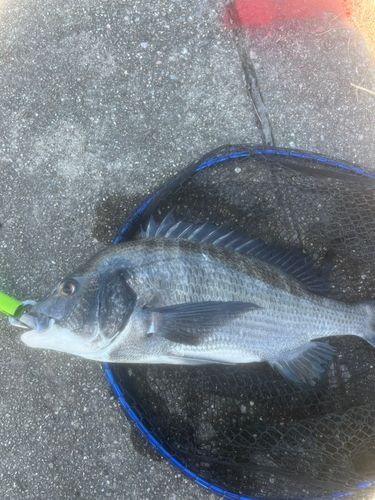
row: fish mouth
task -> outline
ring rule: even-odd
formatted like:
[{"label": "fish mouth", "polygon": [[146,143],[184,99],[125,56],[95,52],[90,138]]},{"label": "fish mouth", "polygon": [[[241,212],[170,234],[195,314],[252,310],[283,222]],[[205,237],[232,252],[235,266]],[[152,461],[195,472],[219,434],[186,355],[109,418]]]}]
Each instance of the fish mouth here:
[{"label": "fish mouth", "polygon": [[[13,317],[8,318],[9,322],[14,326],[22,328],[30,328],[30,330],[21,335],[21,339],[25,344],[29,346],[33,346],[34,342],[33,341],[38,340],[42,334],[48,333],[56,322],[54,318],[44,314],[38,312],[30,311],[24,313],[17,319]],[[31,303],[35,305],[35,302]]]},{"label": "fish mouth", "polygon": [[19,318],[17,318],[10,316],[8,318],[9,322],[14,326],[22,328],[29,328],[36,333],[40,333],[44,332],[54,324],[55,319],[47,315],[40,313],[31,311],[22,314]]},{"label": "fish mouth", "polygon": [[20,326],[28,326],[30,330],[21,335],[21,341],[29,347],[46,349],[50,349],[63,352],[80,355],[87,358],[91,350],[89,345],[78,335],[68,329],[62,327],[53,317],[36,312],[30,312],[22,315],[19,319]]},{"label": "fish mouth", "polygon": [[[22,324],[17,326],[26,326],[30,328],[33,332],[38,333],[43,333],[55,323],[55,319],[41,313],[35,312],[27,312],[29,313],[24,313],[17,321]],[[26,333],[31,333],[30,331]]]},{"label": "fish mouth", "polygon": [[10,323],[14,326],[31,329],[21,335],[20,340],[29,347],[54,350],[80,356],[89,359],[98,360],[102,360],[103,352],[103,347],[100,342],[101,337],[99,332],[93,332],[93,336],[89,339],[80,333],[70,329],[62,325],[59,320],[51,316],[30,309],[25,311],[17,320],[13,317],[9,317]]},{"label": "fish mouth", "polygon": [[26,328],[30,328],[30,330],[24,333],[21,337],[21,339],[26,345],[31,346],[38,344],[39,339],[42,334],[48,332],[55,323],[55,319],[41,313],[31,311],[23,314],[16,320],[14,319],[10,319],[11,324],[18,327]]},{"label": "fish mouth", "polygon": [[11,323],[15,326],[31,329],[21,335],[21,341],[29,347],[35,348],[48,349],[78,355],[85,358],[92,359],[97,359],[97,353],[98,349],[96,345],[91,342],[86,340],[76,333],[64,327],[56,320],[52,317],[38,312],[32,311],[22,314],[18,320],[12,319]]}]

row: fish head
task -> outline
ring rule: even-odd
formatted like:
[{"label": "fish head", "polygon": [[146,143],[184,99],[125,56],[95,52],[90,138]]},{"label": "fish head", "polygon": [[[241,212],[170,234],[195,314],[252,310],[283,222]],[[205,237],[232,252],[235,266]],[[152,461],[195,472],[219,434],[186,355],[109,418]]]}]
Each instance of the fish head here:
[{"label": "fish head", "polygon": [[126,325],[133,310],[136,300],[136,296],[128,283],[129,273],[125,265],[117,262],[111,262],[104,256],[102,261],[95,260],[95,266],[87,266],[71,274],[58,283],[47,296],[27,310],[19,319],[19,326],[27,326],[32,329],[21,336],[21,340],[30,347],[49,349],[70,353],[91,359],[105,359],[105,352],[109,349],[111,344]]}]

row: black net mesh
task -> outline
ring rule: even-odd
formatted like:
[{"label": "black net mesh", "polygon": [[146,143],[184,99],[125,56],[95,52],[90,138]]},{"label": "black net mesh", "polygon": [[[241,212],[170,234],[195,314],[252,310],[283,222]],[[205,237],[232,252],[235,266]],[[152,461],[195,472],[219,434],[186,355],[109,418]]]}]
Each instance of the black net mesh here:
[{"label": "black net mesh", "polygon": [[[318,498],[350,493],[373,496],[375,491],[370,484],[375,478],[375,350],[362,339],[347,336],[330,338],[329,343],[337,348],[338,353],[315,386],[293,386],[265,363],[232,366],[216,365],[197,367],[154,365],[109,365],[112,375],[137,418],[169,454],[195,475],[220,488],[235,494],[260,498]],[[216,224],[224,223],[232,229],[239,227],[268,243],[299,248],[318,265],[329,269],[331,295],[345,301],[372,300],[375,296],[375,179],[371,172],[298,151],[264,150],[247,146],[234,146],[214,151],[194,164],[151,196],[127,221],[117,241],[130,239],[151,214],[159,221],[174,207],[174,217],[192,222],[208,220]]]}]

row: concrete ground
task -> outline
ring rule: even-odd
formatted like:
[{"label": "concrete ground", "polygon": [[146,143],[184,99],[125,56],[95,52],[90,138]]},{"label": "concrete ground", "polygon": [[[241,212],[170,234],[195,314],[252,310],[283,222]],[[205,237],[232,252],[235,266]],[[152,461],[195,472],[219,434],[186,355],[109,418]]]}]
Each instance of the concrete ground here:
[{"label": "concrete ground", "polygon": [[[253,30],[232,32],[223,28],[223,3],[219,0],[177,0],[145,2],[133,0],[0,0],[0,290],[20,299],[38,299],[65,274],[110,242],[125,215],[145,194],[200,155],[224,143],[260,143],[262,139],[238,52],[245,50],[255,72],[277,146],[295,147],[345,159],[374,169],[374,137],[375,97],[353,87],[352,83],[375,91],[375,67],[360,35],[348,27],[341,18],[328,13],[302,20],[282,20]],[[159,458],[137,437],[111,393],[100,364],[57,353],[29,349],[19,341],[20,330],[10,327],[6,318],[0,316],[0,498],[5,499],[166,499],[216,499],[182,476],[164,460]]]}]

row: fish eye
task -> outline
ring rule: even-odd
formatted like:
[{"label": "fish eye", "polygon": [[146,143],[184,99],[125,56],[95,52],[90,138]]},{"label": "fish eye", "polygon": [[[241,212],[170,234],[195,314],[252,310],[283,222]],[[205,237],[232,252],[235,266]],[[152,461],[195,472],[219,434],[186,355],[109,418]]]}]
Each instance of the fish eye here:
[{"label": "fish eye", "polygon": [[63,281],[59,286],[59,291],[61,295],[65,296],[69,296],[73,294],[76,290],[77,287],[75,282],[71,280],[65,280],[67,281]]}]

